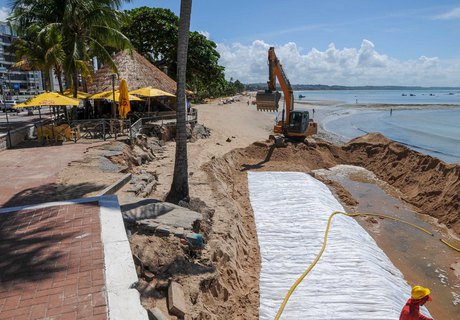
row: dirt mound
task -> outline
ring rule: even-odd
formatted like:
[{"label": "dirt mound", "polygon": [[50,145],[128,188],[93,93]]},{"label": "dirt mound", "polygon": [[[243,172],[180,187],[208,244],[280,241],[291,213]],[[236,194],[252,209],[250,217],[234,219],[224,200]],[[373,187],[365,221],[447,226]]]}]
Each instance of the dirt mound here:
[{"label": "dirt mound", "polygon": [[343,159],[351,164],[362,166],[373,172],[381,179],[392,185],[402,192],[404,200],[418,208],[421,212],[437,218],[441,222],[452,228],[456,233],[460,233],[460,164],[448,164],[438,159],[412,150],[398,143],[392,141],[377,133],[373,133],[352,140],[342,148],[348,155]]}]

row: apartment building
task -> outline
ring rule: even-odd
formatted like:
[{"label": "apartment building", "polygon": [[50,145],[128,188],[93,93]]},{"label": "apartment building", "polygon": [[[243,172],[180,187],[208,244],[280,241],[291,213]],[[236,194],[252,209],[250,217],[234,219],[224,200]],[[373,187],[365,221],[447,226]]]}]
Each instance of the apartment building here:
[{"label": "apartment building", "polygon": [[7,23],[0,21],[0,93],[11,97],[15,96],[35,94],[35,93],[44,91],[44,86],[42,72],[40,71],[25,71],[12,68],[12,65],[16,62],[16,58],[13,52],[9,49],[16,36],[15,32],[11,29]]}]

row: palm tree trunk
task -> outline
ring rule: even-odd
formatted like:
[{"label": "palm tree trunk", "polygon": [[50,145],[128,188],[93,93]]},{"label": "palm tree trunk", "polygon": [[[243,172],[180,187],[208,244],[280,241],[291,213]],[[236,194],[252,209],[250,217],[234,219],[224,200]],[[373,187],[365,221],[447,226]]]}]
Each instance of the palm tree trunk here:
[{"label": "palm tree trunk", "polygon": [[192,0],[181,0],[181,5],[179,25],[177,64],[177,86],[176,129],[176,150],[175,157],[174,174],[171,188],[167,196],[166,201],[177,203],[181,201],[189,202],[188,169],[187,146],[186,121],[186,97],[185,93],[186,77],[186,67],[190,24]]},{"label": "palm tree trunk", "polygon": [[73,97],[76,98],[77,98],[78,86],[78,71],[77,73],[76,69],[72,75],[73,87]]},{"label": "palm tree trunk", "polygon": [[85,77],[82,77],[82,82],[83,90],[84,92],[88,92],[87,85],[87,81]]},{"label": "palm tree trunk", "polygon": [[60,93],[62,94],[64,93],[62,79],[62,72],[59,68],[55,67],[55,74],[57,78],[59,86]]},{"label": "palm tree trunk", "polygon": [[50,78],[50,74],[49,69],[45,69],[44,71],[45,83],[45,91],[52,91],[51,88]]}]

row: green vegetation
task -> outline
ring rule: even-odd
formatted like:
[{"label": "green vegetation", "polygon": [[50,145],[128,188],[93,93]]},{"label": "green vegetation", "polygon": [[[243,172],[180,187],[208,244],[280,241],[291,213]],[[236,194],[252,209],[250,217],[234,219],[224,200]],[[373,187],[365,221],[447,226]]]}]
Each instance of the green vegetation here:
[{"label": "green vegetation", "polygon": [[[141,7],[126,12],[126,17],[121,31],[130,39],[135,49],[153,63],[167,72],[170,77],[176,80],[177,65],[176,61],[179,24],[179,18],[169,9]],[[190,32],[187,63],[187,84],[189,89],[195,92],[195,99],[200,101],[208,97],[216,97],[235,94],[244,90],[244,86],[237,80],[234,82],[225,80],[224,68],[218,64],[220,56],[216,49],[216,44],[198,32]]]},{"label": "green vegetation", "polygon": [[[177,47],[179,24],[179,18],[169,9],[141,7],[123,13],[119,11],[121,4],[130,0],[14,0],[12,4],[12,15],[9,20],[17,31],[19,39],[12,46],[19,60],[14,67],[37,69],[44,72],[47,83],[46,87],[50,91],[49,78],[49,71],[54,68],[62,93],[63,89],[62,76],[66,78],[66,83],[72,87],[75,96],[80,84],[85,89],[87,79],[91,79],[92,71],[91,57],[97,57],[100,62],[107,64],[116,72],[117,68],[112,59],[112,54],[122,49],[134,48],[175,80],[177,73]],[[189,42],[187,64],[187,88],[195,92],[195,100],[200,101],[206,98],[233,95],[244,90],[244,86],[237,80],[226,81],[223,67],[218,64],[220,56],[216,49],[216,44],[200,33],[189,31]]]},{"label": "green vegetation", "polygon": [[102,62],[110,65],[116,72],[116,67],[110,55],[117,50],[131,48],[131,44],[127,37],[122,34],[119,29],[121,22],[122,14],[118,11],[123,1],[117,0],[16,0],[12,2],[12,15],[9,19],[16,29],[19,37],[18,43],[14,45],[17,50],[17,55],[20,59],[19,65],[28,63],[31,67],[38,68],[48,75],[50,66],[54,67],[57,74],[63,73],[67,80],[72,85],[74,97],[76,97],[80,74],[85,85],[85,80],[92,75],[91,58],[96,57]]}]

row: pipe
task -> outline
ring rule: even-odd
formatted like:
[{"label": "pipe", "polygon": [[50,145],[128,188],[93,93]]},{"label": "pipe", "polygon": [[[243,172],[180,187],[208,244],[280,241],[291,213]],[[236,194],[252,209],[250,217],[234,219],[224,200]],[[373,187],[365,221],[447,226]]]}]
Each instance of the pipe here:
[{"label": "pipe", "polygon": [[[365,216],[372,216],[382,218],[390,219],[395,221],[400,222],[417,229],[431,236],[434,236],[434,234],[424,228],[409,222],[388,215],[369,213],[358,212],[356,213],[347,213],[339,211],[335,211],[329,216],[324,236],[323,244],[319,253],[311,264],[295,282],[291,287],[285,297],[281,305],[275,318],[275,320],[279,319],[290,297],[296,288],[303,280],[314,267],[320,259],[325,250],[327,242],[328,236],[329,231],[332,219],[335,215],[340,214],[350,217]],[[440,238],[440,241],[455,250],[460,252],[460,249],[459,249],[448,243],[444,240]]]}]

